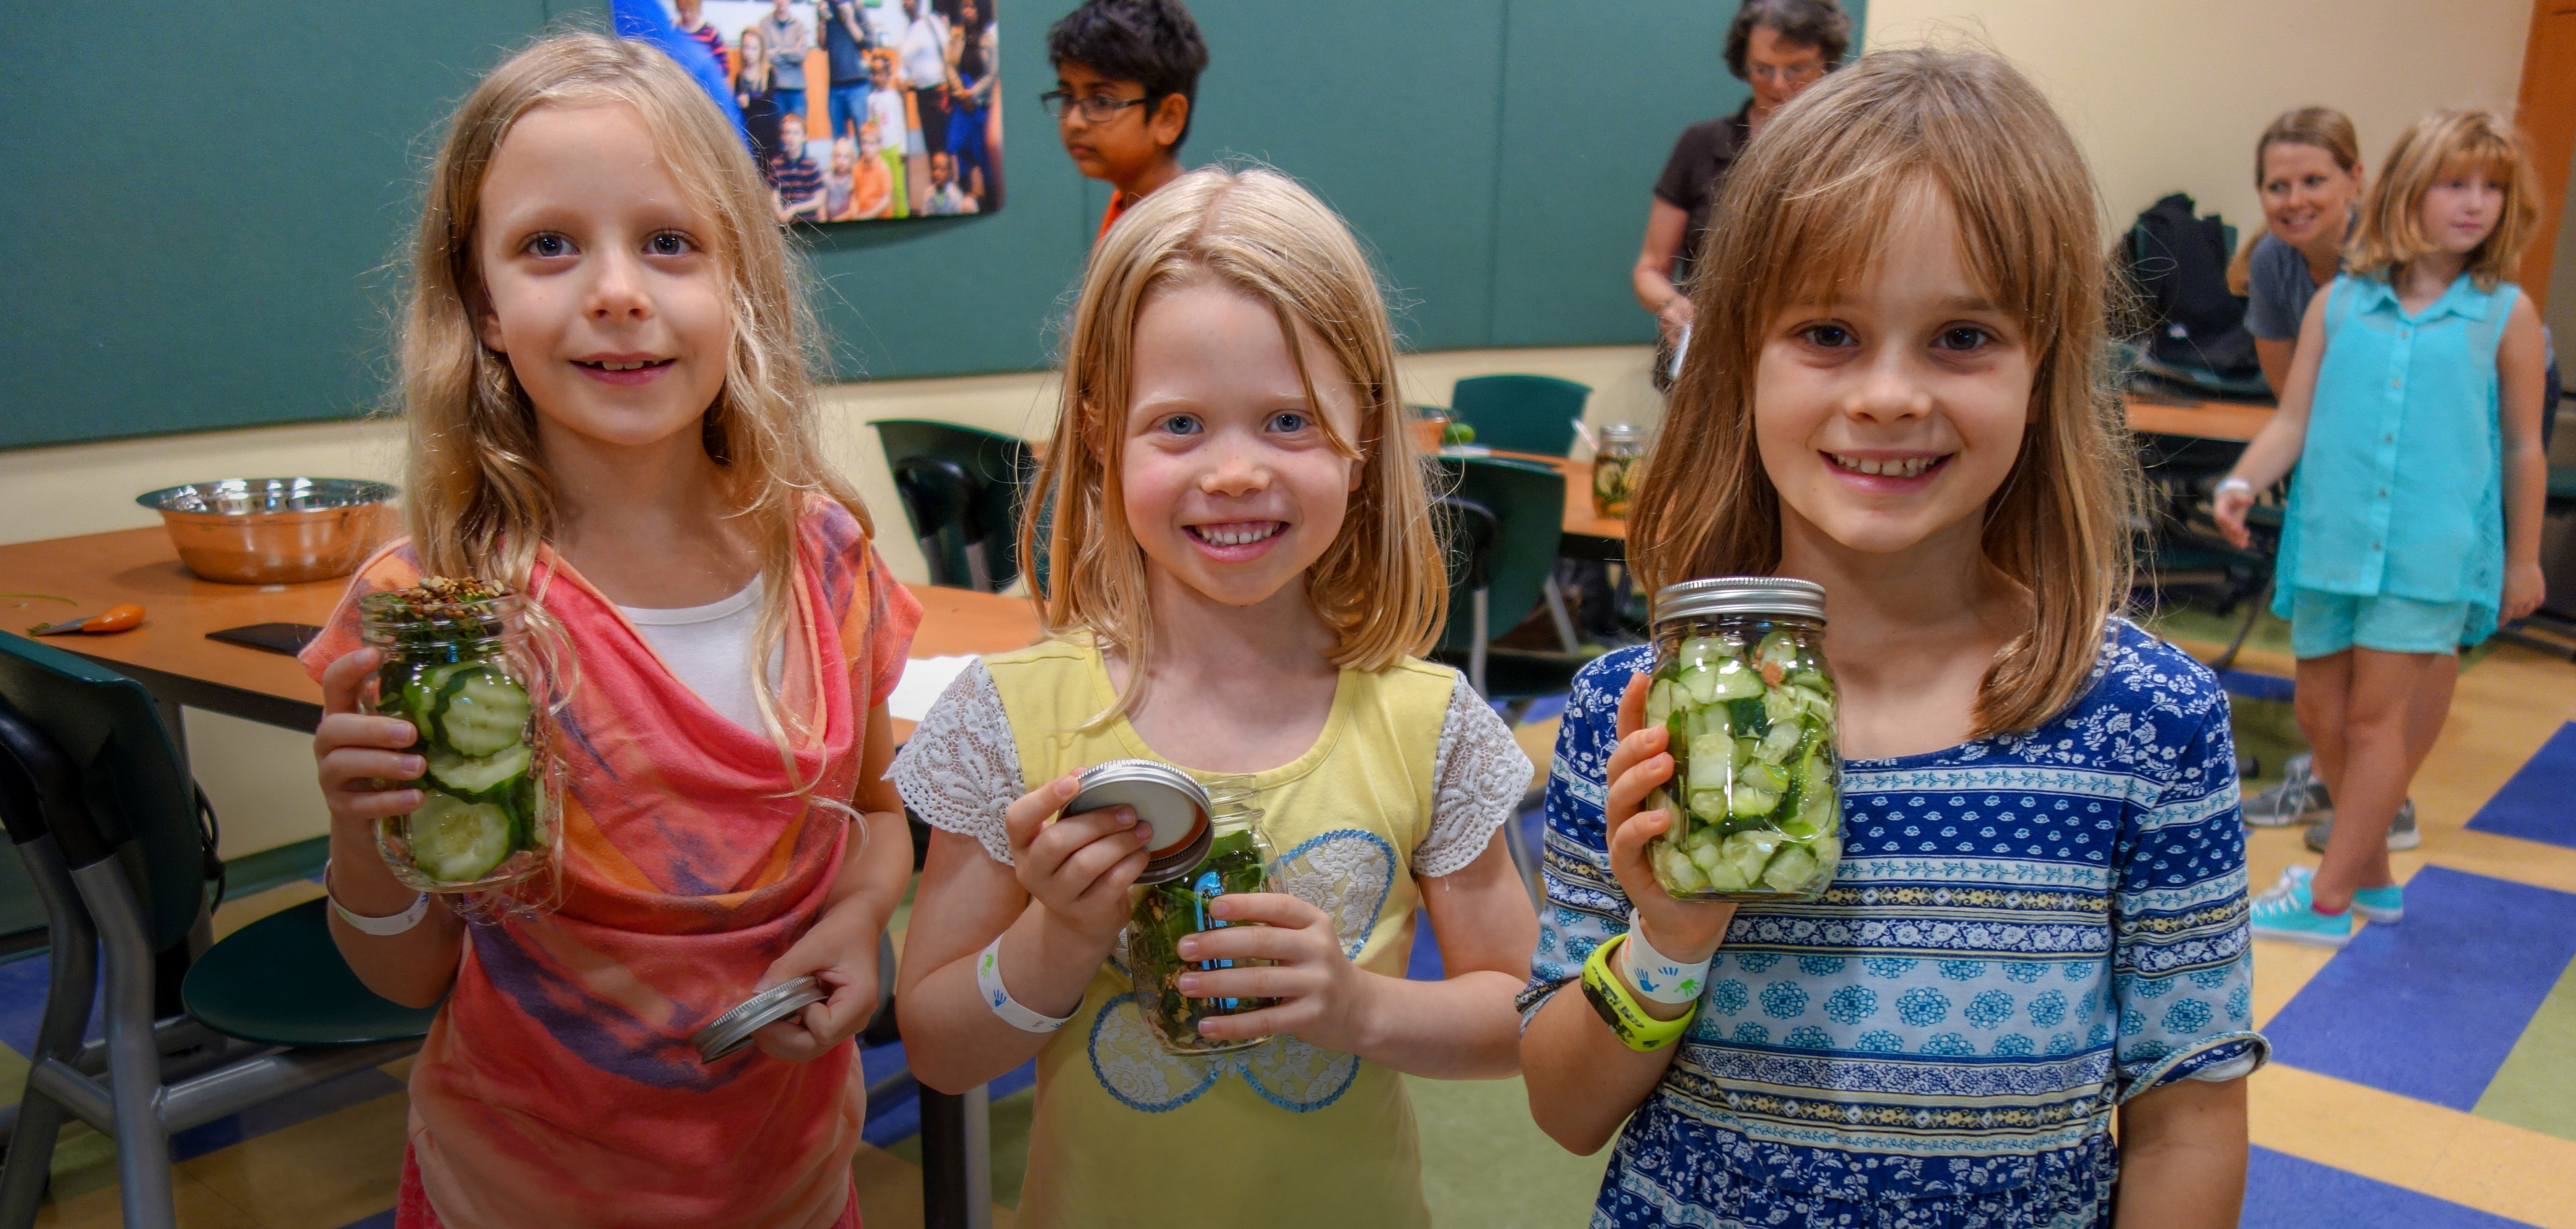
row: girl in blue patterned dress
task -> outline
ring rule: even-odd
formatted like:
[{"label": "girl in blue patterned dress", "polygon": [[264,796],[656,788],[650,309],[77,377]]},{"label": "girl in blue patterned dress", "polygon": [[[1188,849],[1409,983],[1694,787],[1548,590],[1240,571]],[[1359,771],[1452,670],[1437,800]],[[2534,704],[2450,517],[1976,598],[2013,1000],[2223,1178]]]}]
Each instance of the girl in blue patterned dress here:
[{"label": "girl in blue patterned dress", "polygon": [[[1912,49],[1871,55],[1789,103],[1733,171],[1695,288],[1698,328],[1631,516],[1632,562],[1649,585],[1744,572],[1808,578],[1827,591],[1825,648],[1841,684],[1845,849],[1834,884],[1812,905],[1675,902],[1655,884],[1642,850],[1670,821],[1640,801],[1672,772],[1661,728],[1639,729],[1649,649],[1606,654],[1576,680],[1547,789],[1546,907],[1524,1008],[1523,1066],[1537,1122],[1577,1153],[1617,1140],[1595,1209],[1594,1226],[1855,1226],[1932,1229],[2133,1225],[2234,1226],[2247,1153],[2243,1079],[2267,1053],[2252,1025],[2243,845],[2226,702],[2208,669],[2114,615],[2128,588],[2123,517],[2136,485],[2097,372],[2104,288],[2093,185],[2070,135],[2026,79],[1985,54]],[[1613,1026],[1570,984],[1603,948],[1595,969],[1655,1023]],[[1629,971],[1634,961],[1706,968],[1696,1000],[1661,1004]]]},{"label": "girl in blue patterned dress", "polygon": [[2503,119],[2481,110],[2426,115],[2392,149],[2365,207],[2342,274],[2309,304],[2279,410],[2250,444],[2213,499],[2217,521],[2240,546],[2253,496],[2297,465],[2276,572],[2274,611],[2291,621],[2299,724],[2315,748],[2315,770],[2337,808],[2318,869],[2294,865],[2253,907],[2259,936],[2340,948],[2354,933],[2356,915],[2385,924],[2403,915],[2386,841],[2411,781],[2445,722],[2458,672],[2457,651],[2538,607],[2546,587],[2538,557],[2547,478],[2541,427],[2548,349],[2536,308],[2504,279],[2541,219],[2532,166]]}]

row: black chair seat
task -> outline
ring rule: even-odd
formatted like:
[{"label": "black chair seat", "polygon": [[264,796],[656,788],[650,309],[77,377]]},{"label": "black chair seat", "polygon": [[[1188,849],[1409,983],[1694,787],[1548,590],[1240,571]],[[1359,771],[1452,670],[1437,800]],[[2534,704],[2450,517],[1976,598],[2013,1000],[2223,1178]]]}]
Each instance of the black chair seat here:
[{"label": "black chair seat", "polygon": [[262,918],[214,945],[190,966],[181,993],[188,1013],[215,1031],[255,1043],[293,1047],[360,1045],[416,1038],[424,1035],[437,1009],[405,1008],[370,992],[344,962],[329,933],[326,916],[327,900],[317,899]]}]

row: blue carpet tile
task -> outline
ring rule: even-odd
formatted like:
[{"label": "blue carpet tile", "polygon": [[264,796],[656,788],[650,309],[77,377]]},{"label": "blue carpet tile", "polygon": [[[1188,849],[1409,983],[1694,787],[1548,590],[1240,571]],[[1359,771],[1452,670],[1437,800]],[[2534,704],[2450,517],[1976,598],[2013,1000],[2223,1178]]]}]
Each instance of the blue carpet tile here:
[{"label": "blue carpet tile", "polygon": [[351,1222],[341,1229],[392,1229],[395,1224],[395,1214],[391,1208],[383,1212]]},{"label": "blue carpet tile", "polygon": [[2265,1027],[2275,1058],[2289,1065],[2463,1111],[2472,1110],[2541,1002],[2576,956],[2576,895],[2429,866],[2408,883],[2405,921],[2394,926],[2366,925]]},{"label": "blue carpet tile", "polygon": [[403,1091],[405,1085],[379,1069],[369,1068],[170,1136],[172,1161],[182,1162],[347,1108]]},{"label": "blue carpet tile", "polygon": [[2576,848],[2576,722],[2563,725],[2468,822],[2469,829]]},{"label": "blue carpet tile", "polygon": [[[0,1041],[23,1056],[34,1052],[50,978],[50,953],[43,953],[0,966]],[[98,989],[94,993],[86,1040],[95,1041],[104,1037],[103,961]]]},{"label": "blue carpet tile", "polygon": [[2316,1229],[2319,1225],[2344,1229],[2529,1229],[2522,1223],[2257,1146],[2251,1149],[2240,1229]]},{"label": "blue carpet tile", "polygon": [[2229,695],[2254,700],[2281,702],[2290,702],[2295,700],[2295,685],[2293,680],[2277,676],[2260,674],[2232,668],[2217,673],[2222,687]]},{"label": "blue carpet tile", "polygon": [[[869,1105],[861,1139],[880,1149],[920,1133],[920,1105],[918,1095],[909,1094]],[[862,1068],[871,1084],[903,1068],[906,1060],[901,1042],[861,1051]],[[1034,1060],[988,1083],[988,1097],[997,1100],[1034,1084]]]}]

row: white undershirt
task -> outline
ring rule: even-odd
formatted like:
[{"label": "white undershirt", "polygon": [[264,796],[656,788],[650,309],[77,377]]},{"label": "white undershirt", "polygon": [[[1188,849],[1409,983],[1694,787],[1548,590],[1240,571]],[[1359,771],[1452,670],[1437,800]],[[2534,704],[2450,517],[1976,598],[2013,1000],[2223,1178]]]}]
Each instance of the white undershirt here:
[{"label": "white undershirt", "polygon": [[[679,679],[719,714],[756,733],[763,730],[749,664],[760,611],[761,582],[757,576],[745,589],[715,603],[687,608],[618,607]],[[766,672],[774,695],[783,680],[783,641],[771,647]]]}]

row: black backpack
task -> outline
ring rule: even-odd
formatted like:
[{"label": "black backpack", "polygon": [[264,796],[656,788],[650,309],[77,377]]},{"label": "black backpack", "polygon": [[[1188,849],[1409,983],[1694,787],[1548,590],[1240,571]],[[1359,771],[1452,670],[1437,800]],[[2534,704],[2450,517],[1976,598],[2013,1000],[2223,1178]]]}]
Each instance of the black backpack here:
[{"label": "black backpack", "polygon": [[2121,247],[2126,274],[2140,296],[2141,317],[2134,340],[2158,366],[2207,372],[2225,382],[2262,379],[2252,335],[2243,326],[2248,300],[2230,293],[2225,278],[2231,255],[2227,228],[2219,216],[2196,217],[2192,197],[2178,192],[2160,200],[2140,214]]}]

